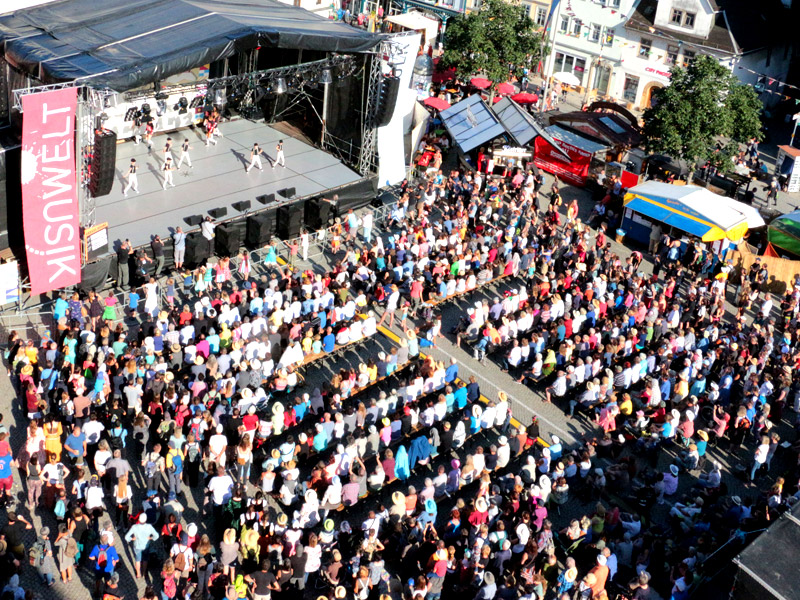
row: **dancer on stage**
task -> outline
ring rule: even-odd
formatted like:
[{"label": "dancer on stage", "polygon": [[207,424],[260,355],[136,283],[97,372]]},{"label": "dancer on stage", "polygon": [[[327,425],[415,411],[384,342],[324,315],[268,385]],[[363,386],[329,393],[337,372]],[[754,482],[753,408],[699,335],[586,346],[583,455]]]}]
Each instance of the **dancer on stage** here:
[{"label": "dancer on stage", "polygon": [[215,118],[215,113],[210,113],[212,114],[207,115],[205,120],[206,138],[206,147],[213,143],[216,146],[217,142],[214,138],[214,133],[217,126],[217,122]]},{"label": "dancer on stage", "polygon": [[263,171],[261,160],[261,155],[263,152],[258,143],[256,142],[251,150],[251,161],[249,165],[246,170],[248,173],[254,166],[258,166],[259,170]]},{"label": "dancer on stage", "polygon": [[123,191],[123,196],[127,196],[127,192],[132,189],[137,193],[139,193],[138,184],[138,180],[137,171],[138,167],[134,158],[132,158],[130,162],[129,170],[127,176],[127,184]]},{"label": "dancer on stage", "polygon": [[168,185],[172,187],[176,187],[173,181],[173,173],[174,167],[172,163],[172,159],[168,156],[162,168],[164,175],[163,189],[166,190]]},{"label": "dancer on stage", "polygon": [[283,147],[283,140],[281,139],[278,143],[276,147],[276,158],[272,165],[273,170],[278,163],[285,168],[285,159]]},{"label": "dancer on stage", "polygon": [[172,151],[172,147],[173,141],[171,137],[167,137],[163,151],[164,161],[168,159],[173,160]]},{"label": "dancer on stage", "polygon": [[188,138],[185,138],[181,146],[181,152],[178,163],[176,168],[179,169],[185,160],[189,167],[189,168],[193,168],[189,154],[189,150],[191,149]]}]

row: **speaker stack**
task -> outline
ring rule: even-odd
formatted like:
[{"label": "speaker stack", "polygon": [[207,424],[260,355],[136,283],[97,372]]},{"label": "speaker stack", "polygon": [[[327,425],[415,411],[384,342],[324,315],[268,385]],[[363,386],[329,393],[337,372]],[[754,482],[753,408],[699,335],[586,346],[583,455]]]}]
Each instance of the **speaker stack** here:
[{"label": "speaker stack", "polygon": [[242,245],[244,234],[244,222],[235,223],[230,222],[218,225],[215,229],[215,252],[217,256],[224,257],[236,257]]},{"label": "speaker stack", "polygon": [[198,232],[194,232],[187,235],[184,261],[187,266],[192,267],[196,267],[204,263],[210,257],[209,248],[209,242]]},{"label": "speaker stack", "polygon": [[116,142],[117,138],[114,132],[102,129],[98,129],[95,133],[94,151],[92,156],[91,165],[91,177],[89,187],[90,192],[94,198],[109,194],[112,188],[115,174],[116,146]]},{"label": "speaker stack", "polygon": [[294,204],[279,206],[277,216],[277,233],[280,238],[284,240],[289,240],[298,237],[304,221],[304,207],[302,203],[292,203]]},{"label": "speaker stack", "polygon": [[331,215],[332,207],[332,203],[326,199],[320,198],[316,198],[307,201],[305,207],[305,224],[308,229],[312,231],[316,231],[326,227]]},{"label": "speaker stack", "polygon": [[264,211],[247,217],[245,241],[246,246],[252,249],[256,249],[264,247],[276,233],[276,209]]}]

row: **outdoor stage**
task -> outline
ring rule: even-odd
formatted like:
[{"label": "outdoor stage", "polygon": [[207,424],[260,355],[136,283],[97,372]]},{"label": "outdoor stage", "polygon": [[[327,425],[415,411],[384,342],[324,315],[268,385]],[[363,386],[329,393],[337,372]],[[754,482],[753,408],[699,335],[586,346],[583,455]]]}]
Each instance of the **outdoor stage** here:
[{"label": "outdoor stage", "polygon": [[[154,135],[151,151],[142,141],[137,145],[130,140],[117,145],[116,162],[116,180],[110,194],[97,199],[96,223],[109,223],[109,240],[113,248],[122,240],[129,239],[134,247],[149,244],[153,235],[167,236],[179,225],[186,231],[198,228],[188,226],[183,218],[194,215],[208,216],[210,209],[225,207],[228,213],[221,221],[242,216],[231,204],[249,199],[252,213],[266,207],[255,200],[260,195],[275,193],[278,202],[287,200],[276,193],[281,189],[295,187],[297,199],[320,194],[329,189],[355,182],[363,178],[330,154],[280,132],[265,124],[242,119],[221,124],[219,128],[225,137],[216,137],[217,144],[206,148],[204,134],[201,127]],[[184,163],[179,171],[173,171],[174,188],[163,189],[163,147],[168,136],[173,140],[172,161],[177,164],[183,139],[188,137],[191,146],[190,155],[193,165],[191,169]],[[131,189],[125,198],[123,192],[131,158],[136,158],[138,166],[139,195]],[[262,149],[263,172],[255,168],[248,173],[244,172],[250,161],[250,150],[256,141]],[[270,168],[275,156],[275,147],[279,139],[283,139],[286,167]]]}]

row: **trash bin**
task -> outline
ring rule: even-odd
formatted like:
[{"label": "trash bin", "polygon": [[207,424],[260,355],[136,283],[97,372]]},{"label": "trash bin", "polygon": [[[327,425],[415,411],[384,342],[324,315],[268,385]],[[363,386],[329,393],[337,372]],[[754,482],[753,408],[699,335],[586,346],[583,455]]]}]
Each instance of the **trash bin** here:
[{"label": "trash bin", "polygon": [[627,232],[621,229],[617,229],[616,232],[616,236],[615,238],[617,243],[623,243],[624,238]]}]

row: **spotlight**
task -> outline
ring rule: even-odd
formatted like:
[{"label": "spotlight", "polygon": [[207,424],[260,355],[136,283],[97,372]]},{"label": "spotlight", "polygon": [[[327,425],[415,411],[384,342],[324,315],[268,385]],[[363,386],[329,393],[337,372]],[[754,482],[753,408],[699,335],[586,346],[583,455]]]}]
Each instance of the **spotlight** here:
[{"label": "spotlight", "polygon": [[277,94],[285,94],[288,90],[285,78],[283,77],[277,77],[275,81],[275,85],[274,92]]},{"label": "spotlight", "polygon": [[180,115],[181,114],[187,114],[187,109],[189,105],[187,98],[185,96],[181,96],[179,100],[174,109],[178,111]]},{"label": "spotlight", "polygon": [[319,80],[321,84],[331,84],[333,81],[332,72],[330,68],[325,68],[321,71],[320,80]]},{"label": "spotlight", "polygon": [[161,99],[160,99],[156,101],[157,109],[157,116],[162,116],[167,110],[167,105],[165,100]]},{"label": "spotlight", "polygon": [[149,104],[150,103],[144,103],[141,108],[141,112],[145,115],[149,115],[151,112],[151,108]]},{"label": "spotlight", "polygon": [[167,100],[169,95],[165,92],[161,91],[163,92],[158,92],[155,96],[156,101],[157,100]]},{"label": "spotlight", "polygon": [[132,121],[140,115],[140,110],[136,107],[131,107],[133,108],[128,108],[126,112],[124,117],[124,121],[129,122],[127,121]]},{"label": "spotlight", "polygon": [[214,90],[213,94],[213,104],[219,106],[226,104],[227,100],[226,90],[223,88]]},{"label": "spotlight", "polygon": [[194,109],[198,108],[199,107],[204,104],[205,100],[205,96],[203,95],[199,95],[194,97],[189,105],[189,108]]}]

